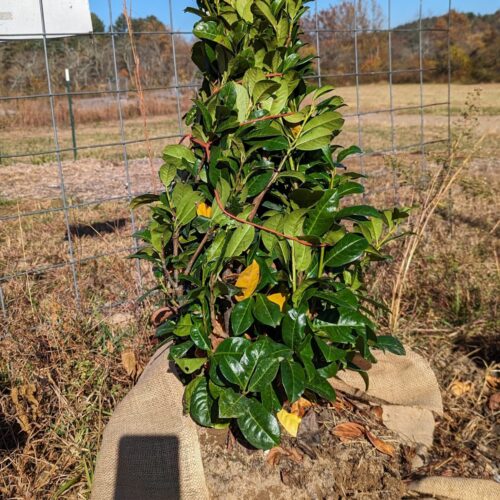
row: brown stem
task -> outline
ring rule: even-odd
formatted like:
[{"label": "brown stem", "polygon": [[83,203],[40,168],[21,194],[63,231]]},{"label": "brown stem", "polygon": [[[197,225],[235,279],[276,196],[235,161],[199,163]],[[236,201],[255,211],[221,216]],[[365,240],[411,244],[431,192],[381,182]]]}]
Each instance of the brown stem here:
[{"label": "brown stem", "polygon": [[[319,248],[324,248],[334,246],[328,243],[315,244],[289,235],[286,235],[282,233],[266,227],[259,225],[248,220],[243,219],[236,216],[227,211],[223,206],[218,192],[216,189],[215,194],[215,198],[218,205],[222,212],[227,216],[236,221],[240,223],[249,225],[262,231],[296,242],[300,244],[308,247]],[[265,192],[261,193],[265,195]],[[262,196],[261,194],[259,198]]]},{"label": "brown stem", "polygon": [[[173,242],[173,255],[174,257],[178,257],[179,253],[179,235],[178,230],[175,230],[172,238]],[[175,269],[174,272],[175,288],[175,290],[178,294],[179,273],[177,269]]]},{"label": "brown stem", "polygon": [[190,260],[184,272],[184,275],[188,275],[191,271],[197,259],[201,253],[203,249],[209,238],[213,232],[212,230],[209,230],[201,241],[199,245],[194,254]]}]

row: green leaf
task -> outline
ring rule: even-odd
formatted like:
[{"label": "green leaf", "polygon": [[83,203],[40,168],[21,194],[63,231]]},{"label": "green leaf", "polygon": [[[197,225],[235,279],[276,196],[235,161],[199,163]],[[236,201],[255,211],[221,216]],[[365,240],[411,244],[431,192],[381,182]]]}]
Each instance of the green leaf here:
[{"label": "green leaf", "polygon": [[261,323],[268,326],[273,327],[277,327],[280,323],[282,318],[282,314],[278,305],[270,301],[262,294],[257,294],[255,302],[253,308],[253,314],[255,318]]},{"label": "green leaf", "polygon": [[255,105],[261,101],[261,100],[266,98],[272,95],[276,91],[281,87],[278,83],[271,80],[261,80],[256,83],[254,87],[252,95],[252,99]]},{"label": "green leaf", "polygon": [[160,179],[166,188],[168,189],[175,178],[177,172],[177,168],[173,165],[169,165],[165,164],[160,167],[159,174]]},{"label": "green leaf", "polygon": [[269,22],[274,28],[277,32],[278,27],[277,26],[277,21],[270,8],[263,0],[256,0],[255,4],[256,4],[257,8],[259,9]]},{"label": "green leaf", "polygon": [[338,154],[337,161],[338,163],[342,163],[344,159],[354,154],[362,154],[362,150],[357,146],[354,145],[350,147],[345,149]]},{"label": "green leaf", "polygon": [[262,403],[265,408],[268,412],[275,413],[279,411],[283,407],[279,400],[273,387],[272,384],[267,384],[260,393]]},{"label": "green leaf", "polygon": [[178,322],[176,327],[174,331],[174,334],[179,337],[186,337],[190,335],[192,327],[192,324],[191,315],[187,314],[187,315],[182,316],[180,320]]},{"label": "green leaf", "polygon": [[339,130],[343,126],[344,120],[341,114],[334,111],[330,111],[317,116],[307,122],[302,130],[303,134],[305,134],[319,128],[326,128],[331,135],[335,130]]},{"label": "green leaf", "polygon": [[194,343],[190,340],[188,340],[188,341],[180,343],[181,344],[174,345],[170,348],[169,355],[169,359],[181,358],[185,356],[190,349],[194,346]]},{"label": "green leaf", "polygon": [[192,392],[190,400],[190,413],[193,419],[201,426],[210,427],[212,424],[212,410],[213,400],[208,389],[208,383],[206,379],[202,379],[196,386]]},{"label": "green leaf", "polygon": [[192,340],[199,349],[207,351],[211,350],[211,344],[208,336],[204,329],[201,325],[194,325],[191,329],[190,335]]},{"label": "green leaf", "polygon": [[219,409],[219,418],[238,418],[244,415],[246,407],[248,401],[246,397],[242,394],[235,392],[232,388],[227,388],[222,390],[219,399],[218,407]]},{"label": "green leaf", "polygon": [[278,422],[274,416],[270,412],[266,410],[262,404],[255,400],[249,400],[244,413],[237,421],[238,426],[246,440],[253,446],[260,449],[268,450],[276,446],[280,443],[280,430]]},{"label": "green leaf", "polygon": [[226,242],[226,234],[223,232],[219,232],[210,246],[207,250],[205,254],[205,258],[207,263],[218,260],[221,255],[223,249]]},{"label": "green leaf", "polygon": [[267,357],[260,360],[257,364],[248,385],[248,390],[252,392],[260,392],[266,390],[275,379],[279,368],[279,358],[271,358]]},{"label": "green leaf", "polygon": [[227,245],[225,253],[225,258],[232,258],[240,256],[244,252],[248,249],[253,241],[255,235],[255,231],[254,227],[247,224],[240,224],[233,233]]},{"label": "green leaf", "polygon": [[188,374],[192,374],[198,370],[207,362],[207,358],[192,358],[194,359],[183,358],[179,359],[175,358],[174,360],[177,365],[184,373]]},{"label": "green leaf", "polygon": [[177,144],[169,145],[164,148],[163,154],[163,158],[167,166],[173,166],[180,169],[184,168],[187,166],[191,166],[195,164],[196,158],[192,150],[187,147],[183,145]]},{"label": "green leaf", "polygon": [[315,337],[316,342],[322,353],[326,361],[331,363],[337,361],[346,361],[347,357],[347,351],[328,344],[318,337]]},{"label": "green leaf", "polygon": [[238,113],[238,120],[240,123],[246,120],[248,115],[250,104],[250,97],[246,88],[239,84],[235,84],[234,86],[236,93],[236,106]]},{"label": "green leaf", "polygon": [[331,228],[335,220],[335,216],[339,201],[339,197],[336,190],[326,190],[325,192],[317,204],[311,212],[306,221],[304,226],[305,234],[321,237]]},{"label": "green leaf", "polygon": [[194,26],[193,33],[198,38],[207,40],[212,41],[225,47],[230,50],[232,49],[229,38],[219,31],[219,24],[215,21],[209,20],[211,21],[200,21]]},{"label": "green leaf", "polygon": [[249,298],[245,300],[236,304],[233,308],[231,315],[231,324],[232,332],[234,336],[239,336],[245,333],[252,325],[254,321],[252,313],[253,303],[253,298]]},{"label": "green leaf", "polygon": [[308,309],[306,304],[297,309],[292,309],[287,312],[282,323],[282,337],[285,344],[295,351],[296,351],[305,337],[305,331],[307,324],[307,313]]},{"label": "green leaf", "polygon": [[298,150],[303,151],[315,151],[321,149],[330,144],[333,133],[331,130],[325,127],[317,127],[319,128],[312,129],[309,133],[301,135],[296,142],[296,146]]},{"label": "green leaf", "polygon": [[358,217],[360,216],[365,217],[374,217],[380,219],[382,216],[380,212],[373,207],[365,205],[361,205],[359,206],[353,206],[344,208],[337,212],[335,216],[335,220],[340,220],[345,218]]},{"label": "green leaf", "polygon": [[[294,211],[284,218],[283,230],[286,235],[300,237],[303,233],[304,218],[305,216],[306,210],[303,209]],[[308,269],[312,260],[312,252],[311,248],[300,243],[291,241],[289,239],[289,243],[292,249],[294,256],[296,270],[300,272]]]},{"label": "green leaf", "polygon": [[303,368],[297,362],[286,360],[281,363],[281,379],[289,401],[291,404],[298,400],[302,395],[305,389],[305,373]]},{"label": "green leaf", "polygon": [[249,23],[253,23],[254,17],[251,8],[255,0],[236,0],[236,9],[238,13],[242,19]]},{"label": "green leaf", "polygon": [[202,201],[202,197],[200,193],[194,192],[192,188],[189,184],[177,183],[174,188],[172,195],[172,199],[176,214],[176,226],[184,226],[193,220],[196,216],[196,204]]},{"label": "green leaf", "polygon": [[341,184],[338,188],[338,192],[340,197],[342,198],[352,194],[360,194],[364,193],[365,189],[363,185],[358,183],[352,182],[346,182],[348,183]]},{"label": "green leaf", "polygon": [[213,358],[219,367],[222,374],[228,381],[242,388],[246,387],[245,371],[240,361],[244,351],[251,344],[248,340],[238,337],[235,337],[224,340],[218,347]]},{"label": "green leaf", "polygon": [[194,391],[201,382],[205,380],[203,376],[198,376],[198,377],[192,380],[185,388],[185,389],[183,397],[184,408],[186,413],[190,413],[190,411],[192,395]]},{"label": "green leaf", "polygon": [[394,354],[403,356],[406,355],[406,351],[404,347],[400,341],[396,338],[392,336],[377,336],[376,347],[380,349],[386,350]]},{"label": "green leaf", "polygon": [[329,401],[335,401],[336,397],[335,391],[328,381],[324,378],[317,374],[313,380],[306,380],[305,384],[306,388],[317,394],[321,397]]},{"label": "green leaf", "polygon": [[340,240],[331,250],[327,252],[325,260],[325,265],[331,267],[340,267],[355,261],[360,258],[368,247],[369,244],[363,236],[353,233],[349,233]]},{"label": "green leaf", "polygon": [[137,208],[140,206],[157,202],[160,199],[159,195],[151,194],[143,194],[132,199],[130,203],[130,207],[133,209]]}]

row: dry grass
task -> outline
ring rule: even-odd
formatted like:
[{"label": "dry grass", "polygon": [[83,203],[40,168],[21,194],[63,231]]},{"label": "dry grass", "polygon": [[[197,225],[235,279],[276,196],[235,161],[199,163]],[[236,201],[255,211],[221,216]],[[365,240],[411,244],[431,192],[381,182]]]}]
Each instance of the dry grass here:
[{"label": "dry grass", "polygon": [[[130,300],[138,295],[135,264],[125,259],[126,251],[117,255],[77,265],[83,313],[76,310],[69,267],[1,284],[9,306],[9,316],[2,326],[4,336],[0,348],[0,497],[12,499],[87,498],[92,482],[92,472],[102,430],[116,404],[133,383],[121,365],[121,352],[132,349],[143,364],[153,350],[147,318],[156,298],[139,307]],[[498,195],[500,190],[494,117],[482,116],[479,127],[490,132],[485,150],[459,178],[449,202],[441,203],[415,258],[403,301],[400,334],[407,343],[428,356],[442,386],[446,413],[439,423],[433,456],[424,473],[492,477],[498,440],[494,426],[497,415],[487,407],[498,372],[498,302],[499,290],[498,237]],[[66,261],[68,252],[64,220],[59,212],[0,223],[0,274]],[[109,253],[130,246],[131,224],[116,222],[129,217],[126,203],[109,202],[71,211],[76,255],[82,258],[98,253]],[[54,164],[36,166],[18,165],[0,167],[0,215],[60,206]],[[370,157],[362,166],[372,174],[391,165],[391,175],[371,178],[368,188],[376,192],[370,200],[383,207],[408,200],[422,160],[419,154],[396,158]],[[72,202],[124,194],[122,165],[103,161],[64,163]],[[392,275],[397,267],[392,264],[378,269],[372,280],[373,290],[383,301],[390,302]],[[377,123],[378,115],[363,120],[366,138],[377,148],[389,139]],[[133,190],[147,188],[150,180],[148,162],[131,163]],[[406,115],[398,133],[409,140],[419,133],[419,116]],[[429,134],[446,134],[446,117],[431,115]],[[87,128],[88,141],[100,133],[104,139],[111,126],[106,123]],[[148,126],[164,132],[173,120],[160,117],[149,120]],[[356,142],[357,122],[350,123],[345,142]],[[458,397],[452,389],[455,382],[465,383],[468,390]],[[26,130],[24,136],[36,139],[40,131]],[[136,134],[141,134],[141,120],[135,119]],[[13,142],[22,132],[14,131],[8,135]],[[152,276],[144,269],[144,278],[148,283]],[[373,85],[372,99],[378,99],[378,92]],[[393,248],[397,260],[402,246]],[[397,194],[392,188],[394,182],[401,186]],[[99,225],[107,221],[115,221],[115,226]],[[340,92],[349,97],[347,88]],[[139,225],[144,214],[138,214]]]}]

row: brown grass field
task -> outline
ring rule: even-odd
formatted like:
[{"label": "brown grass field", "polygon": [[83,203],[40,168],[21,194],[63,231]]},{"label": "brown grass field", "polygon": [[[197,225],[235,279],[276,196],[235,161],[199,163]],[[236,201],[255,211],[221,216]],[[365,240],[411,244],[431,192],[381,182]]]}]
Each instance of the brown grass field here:
[{"label": "brown grass field", "polygon": [[[80,207],[81,203],[128,195],[121,146],[80,151],[79,161],[73,162],[69,151],[62,156],[69,203],[76,206],[69,213],[81,298],[80,310],[75,302],[69,266],[1,283],[9,310],[0,333],[0,498],[12,499],[87,498],[92,484],[94,463],[103,429],[115,406],[133,384],[121,362],[123,352],[134,351],[139,368],[145,365],[154,348],[151,341],[153,330],[147,320],[156,300],[152,297],[139,306],[134,301],[142,293],[137,284],[138,266],[125,258],[132,244],[127,200],[102,202]],[[489,400],[499,389],[499,345],[498,298],[500,290],[498,199],[499,194],[500,84],[480,85],[479,112],[472,134],[460,145],[459,158],[465,157],[479,137],[486,136],[481,148],[453,186],[451,195],[442,200],[416,255],[405,290],[398,336],[429,359],[441,385],[446,414],[438,423],[436,441],[425,474],[492,478],[497,473],[495,463],[498,446],[497,410]],[[0,216],[13,216],[0,224],[0,277],[68,261],[68,243],[61,205],[57,166],[51,154],[4,160],[0,166]],[[373,174],[368,184],[371,201],[381,208],[395,203],[415,205],[415,212],[428,183],[421,171],[434,173],[437,159],[447,154],[442,145],[430,148],[425,158],[411,151],[401,155],[369,155],[363,160],[352,160],[352,167]],[[390,133],[391,115],[388,111],[361,117],[363,147],[367,153],[391,149],[392,139],[398,147],[420,141],[420,110],[394,112],[395,136]],[[0,122],[0,154],[48,150],[53,146],[50,126],[8,128]],[[129,145],[131,192],[148,191],[155,182],[143,143]],[[77,124],[78,145],[121,142],[117,122],[101,118],[99,122]],[[391,248],[396,261],[379,267],[370,278],[370,287],[382,301],[388,304],[404,242]],[[447,138],[448,124],[446,105],[425,109],[425,141]],[[378,84],[361,87],[360,111],[389,110],[389,86]],[[453,134],[459,135],[466,125],[458,115],[475,86],[452,86]],[[151,137],[178,134],[176,115],[157,115],[147,120]],[[421,102],[418,85],[397,85],[394,90],[394,107],[418,106]],[[423,103],[437,103],[447,101],[447,86],[426,83]],[[126,140],[140,139],[144,134],[143,121],[132,113],[126,120]],[[342,143],[358,143],[358,119],[349,117]],[[355,112],[356,94],[352,87],[337,90],[350,105],[346,114]],[[65,124],[60,131],[62,147],[71,147],[69,130]],[[153,156],[157,159],[168,140],[153,141]],[[152,280],[146,266],[140,270],[145,287]],[[22,218],[22,212],[46,210],[53,211]],[[148,213],[136,213],[139,227]],[[388,331],[387,318],[381,318],[382,331]],[[461,394],[453,389],[459,383],[466,388]],[[87,261],[94,255],[118,254]]]}]

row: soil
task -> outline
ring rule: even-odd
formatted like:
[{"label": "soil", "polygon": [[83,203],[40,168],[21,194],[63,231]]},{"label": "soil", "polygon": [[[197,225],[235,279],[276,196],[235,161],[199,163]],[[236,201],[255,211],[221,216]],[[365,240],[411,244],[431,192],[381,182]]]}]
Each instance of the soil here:
[{"label": "soil", "polygon": [[[339,397],[338,402],[332,407],[312,407],[304,417],[297,438],[289,437],[283,430],[282,445],[283,453],[277,453],[277,463],[272,463],[274,451],[265,452],[251,449],[226,431],[200,430],[200,440],[208,487],[212,498],[227,500],[240,497],[246,500],[313,499],[342,499],[346,498],[399,499],[404,496],[406,488],[403,480],[410,470],[411,450],[404,446],[397,435],[386,429],[368,407]],[[363,436],[344,443],[331,432],[339,423],[354,422],[364,425],[374,434],[395,449],[394,457],[381,453]]]}]

